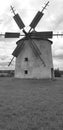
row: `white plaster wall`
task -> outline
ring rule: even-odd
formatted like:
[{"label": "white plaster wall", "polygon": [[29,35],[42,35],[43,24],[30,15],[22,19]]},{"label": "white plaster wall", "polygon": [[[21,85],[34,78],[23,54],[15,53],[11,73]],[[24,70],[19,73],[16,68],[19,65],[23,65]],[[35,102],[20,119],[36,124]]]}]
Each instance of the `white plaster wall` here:
[{"label": "white plaster wall", "polygon": [[[51,45],[50,41],[45,41],[47,40],[43,41],[45,40],[34,40],[34,41],[37,45],[41,52],[41,57],[44,61],[46,65],[46,66],[45,68],[41,60],[34,55],[32,48],[31,49],[29,42],[31,41],[26,40],[25,43],[25,45],[23,49],[19,55],[16,59],[15,72],[15,77],[20,78],[38,78],[36,79],[43,78],[51,78],[51,68],[53,68],[52,57],[51,49]],[[28,70],[28,74],[26,74],[25,75],[24,70]],[[28,57],[28,62],[25,61],[25,57]]]}]

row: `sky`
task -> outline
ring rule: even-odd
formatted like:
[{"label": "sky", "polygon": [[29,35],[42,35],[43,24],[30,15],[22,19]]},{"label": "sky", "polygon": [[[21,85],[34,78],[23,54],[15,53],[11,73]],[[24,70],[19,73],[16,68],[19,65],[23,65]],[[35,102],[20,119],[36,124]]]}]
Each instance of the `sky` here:
[{"label": "sky", "polygon": [[[21,17],[26,27],[25,26],[25,30],[28,30],[29,28],[29,26],[36,13],[41,10],[47,1],[48,0],[0,0],[0,34],[1,34],[2,33],[4,34],[6,32],[12,32],[10,31],[18,32],[22,33],[13,19],[13,14],[10,8],[11,4],[14,8],[16,13],[19,13],[20,17]],[[44,9],[44,15],[43,17],[38,24],[36,28],[36,31],[53,31],[53,34],[58,33],[63,33],[63,0],[49,0],[49,5],[45,11]],[[2,36],[0,35],[0,65],[0,69],[14,69],[15,67],[15,58],[13,61],[10,67],[8,67],[8,64],[9,62],[12,58],[12,53],[16,46],[16,41],[19,39],[5,39],[4,36]],[[52,48],[52,52],[53,62],[54,68],[60,68],[58,69],[63,70],[63,37],[60,36],[56,37],[52,36],[54,37],[51,39],[53,42]]]}]

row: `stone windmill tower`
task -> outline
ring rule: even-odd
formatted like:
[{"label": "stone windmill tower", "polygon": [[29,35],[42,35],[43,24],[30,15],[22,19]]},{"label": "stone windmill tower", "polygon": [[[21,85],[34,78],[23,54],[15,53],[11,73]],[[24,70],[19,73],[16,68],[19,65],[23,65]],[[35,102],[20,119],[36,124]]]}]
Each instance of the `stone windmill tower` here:
[{"label": "stone windmill tower", "polygon": [[[48,31],[50,32],[37,32],[36,33],[35,28],[40,20],[44,13],[43,12],[47,5],[48,5],[49,2],[49,0],[43,8],[41,12],[39,10],[38,12],[32,21],[30,25],[30,29],[29,32],[26,32],[24,29],[25,26],[23,22],[17,13],[16,15],[12,6],[11,7],[11,8],[14,14],[14,17],[13,17],[17,24],[20,29],[22,29],[23,33],[24,33],[24,37],[20,39],[16,42],[17,46],[13,52],[12,54],[14,57],[12,58],[16,57],[15,70],[15,77],[20,78],[38,78],[36,79],[43,78],[52,78],[53,73],[53,69],[52,54],[51,49],[52,41],[49,40],[49,38],[52,38],[52,32]],[[19,33],[10,33],[6,32],[5,34],[5,38],[17,38],[21,36],[21,34]],[[8,64],[10,65],[13,59],[12,59],[10,63]]]}]

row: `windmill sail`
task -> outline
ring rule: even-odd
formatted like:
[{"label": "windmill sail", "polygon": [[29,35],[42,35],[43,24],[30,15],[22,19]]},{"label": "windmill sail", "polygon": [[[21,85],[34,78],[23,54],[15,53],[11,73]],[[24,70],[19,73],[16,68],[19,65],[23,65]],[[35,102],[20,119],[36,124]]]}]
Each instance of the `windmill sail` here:
[{"label": "windmill sail", "polygon": [[43,8],[42,11],[38,11],[38,12],[32,21],[30,25],[31,29],[30,30],[33,28],[34,29],[37,25],[40,20],[44,14],[43,11],[45,10],[49,3],[49,1],[48,1]]},{"label": "windmill sail", "polygon": [[53,32],[51,31],[46,31],[44,32],[31,32],[30,34],[31,38],[38,39],[48,39],[53,37]]},{"label": "windmill sail", "polygon": [[41,55],[41,53],[35,42],[32,40],[32,42],[36,51],[38,55]]},{"label": "windmill sail", "polygon": [[5,33],[5,38],[19,38],[20,34],[20,33],[8,32]]},{"label": "windmill sail", "polygon": [[44,61],[41,57],[41,55],[40,57],[41,53],[39,49],[33,40],[30,40],[30,45],[32,49],[34,54],[35,54],[36,57],[39,57],[43,65],[46,66]]},{"label": "windmill sail", "polygon": [[41,53],[39,49],[33,40],[32,39],[32,43],[36,51],[37,55],[40,59],[41,60],[43,65],[46,66],[44,61],[41,57],[41,55],[40,57]]},{"label": "windmill sail", "polygon": [[18,57],[19,53],[20,53],[24,46],[24,39],[23,41],[19,40],[17,46],[13,52],[12,55],[16,57]]},{"label": "windmill sail", "polygon": [[30,46],[32,49],[35,56],[37,57],[38,55],[37,51],[34,45],[30,39],[29,45],[30,43]]},{"label": "windmill sail", "polygon": [[38,12],[32,21],[30,25],[30,27],[34,29],[37,25],[41,18],[42,18],[43,14],[42,12],[38,11]]},{"label": "windmill sail", "polygon": [[9,63],[8,66],[10,66],[14,58],[14,56]]},{"label": "windmill sail", "polygon": [[20,18],[19,14],[15,14],[14,17],[13,17],[17,24],[20,29],[24,28],[25,26],[21,18]]}]

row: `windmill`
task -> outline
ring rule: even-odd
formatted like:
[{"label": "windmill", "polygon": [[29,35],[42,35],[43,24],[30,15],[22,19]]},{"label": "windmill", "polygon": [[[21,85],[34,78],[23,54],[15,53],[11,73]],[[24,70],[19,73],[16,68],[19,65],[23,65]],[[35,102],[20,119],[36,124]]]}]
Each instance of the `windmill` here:
[{"label": "windmill", "polygon": [[[10,62],[8,66],[11,65],[11,64],[15,56],[16,58],[15,73],[15,77],[22,78],[43,78],[50,77],[51,79],[51,68],[53,68],[52,58],[51,49],[51,44],[52,42],[48,39],[52,38],[53,33],[52,31],[40,32],[36,32],[35,29],[40,20],[43,16],[44,15],[43,11],[45,10],[49,3],[49,1],[48,1],[43,8],[42,11],[38,11],[34,18],[29,26],[30,26],[30,29],[27,33],[26,30],[24,28],[25,26],[23,22],[18,13],[16,14],[13,7],[11,5],[11,9],[14,15],[13,17],[15,21],[19,28],[19,29],[23,29],[22,30],[24,34],[25,35],[21,35],[21,34],[17,32],[18,33],[14,32],[6,32],[5,34],[5,38],[18,38],[22,36],[23,36],[25,37],[21,38],[16,42],[17,46],[13,52],[13,54],[12,52],[13,57]],[[46,52],[47,50],[47,54]],[[44,56],[45,54],[45,58]],[[25,62],[24,60],[25,58]]]}]

